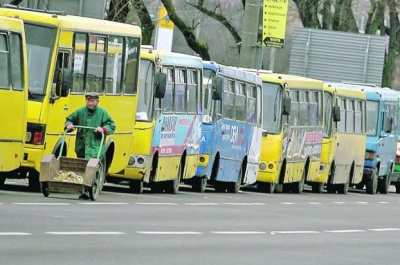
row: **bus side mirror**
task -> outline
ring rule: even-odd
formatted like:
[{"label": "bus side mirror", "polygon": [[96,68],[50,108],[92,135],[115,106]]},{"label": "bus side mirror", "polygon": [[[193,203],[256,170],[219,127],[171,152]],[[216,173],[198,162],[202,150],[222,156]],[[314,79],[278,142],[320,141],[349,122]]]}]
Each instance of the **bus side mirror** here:
[{"label": "bus side mirror", "polygon": [[155,98],[159,98],[160,99],[164,97],[166,89],[166,74],[164,73],[159,72],[155,74]]},{"label": "bus side mirror", "polygon": [[59,97],[64,97],[68,96],[70,87],[71,87],[71,81],[72,71],[68,69],[58,69],[56,73],[56,88],[55,95]]},{"label": "bus side mirror", "polygon": [[283,99],[283,102],[282,115],[290,115],[291,109],[291,98],[287,96],[286,95]]},{"label": "bus side mirror", "polygon": [[214,77],[212,81],[212,88],[213,94],[212,99],[215,100],[220,100],[222,99],[223,87],[223,81],[222,77]]},{"label": "bus side mirror", "polygon": [[338,106],[333,106],[333,121],[335,122],[339,122],[341,120],[340,107]]}]

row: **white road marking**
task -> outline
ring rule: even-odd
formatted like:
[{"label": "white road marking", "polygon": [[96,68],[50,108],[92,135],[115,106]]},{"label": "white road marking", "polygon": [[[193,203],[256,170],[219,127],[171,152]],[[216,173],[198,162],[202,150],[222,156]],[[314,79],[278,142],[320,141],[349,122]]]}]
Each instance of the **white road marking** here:
[{"label": "white road marking", "polygon": [[390,202],[382,201],[377,203],[381,204],[388,204]]},{"label": "white road marking", "polygon": [[34,206],[32,205],[41,206],[59,206],[72,205],[69,203],[14,203],[12,204],[19,205],[30,205]]},{"label": "white road marking", "polygon": [[380,232],[396,231],[400,231],[400,228],[377,228],[375,229],[368,229],[369,231]]},{"label": "white road marking", "polygon": [[243,235],[262,234],[266,234],[266,232],[258,231],[210,231],[210,233],[215,234],[233,235]]},{"label": "white road marking", "polygon": [[366,230],[351,229],[349,230],[326,230],[323,232],[330,233],[351,233],[366,232]]},{"label": "white road marking", "polygon": [[202,232],[190,231],[137,231],[138,234],[158,235],[196,235],[203,234]]},{"label": "white road marking", "polygon": [[355,202],[358,204],[368,204],[368,202],[361,201],[359,202]]},{"label": "white road marking", "polygon": [[225,205],[231,205],[242,206],[257,205],[266,205],[262,203],[222,203]]},{"label": "white road marking", "polygon": [[209,206],[220,205],[220,203],[184,203],[185,205],[196,206]]},{"label": "white road marking", "polygon": [[335,201],[337,202],[333,202],[333,204],[345,204],[345,202]]},{"label": "white road marking", "polygon": [[123,232],[117,232],[109,231],[111,232],[103,231],[72,231],[70,232],[45,232],[46,234],[57,235],[121,235],[126,234]]},{"label": "white road marking", "polygon": [[31,235],[31,233],[19,232],[0,232],[0,236],[24,236]]},{"label": "white road marking", "polygon": [[271,235],[280,234],[318,234],[322,232],[317,231],[309,231],[305,230],[303,231],[299,230],[301,231],[274,231],[270,232]]},{"label": "white road marking", "polygon": [[291,202],[282,202],[279,204],[286,205],[292,205],[296,203]]},{"label": "white road marking", "polygon": [[322,203],[318,202],[309,202],[309,204],[314,205],[319,205]]},{"label": "white road marking", "polygon": [[130,203],[118,202],[87,202],[85,203],[83,202],[78,204],[87,205],[127,205]]},{"label": "white road marking", "polygon": [[134,204],[141,205],[179,205],[176,203],[142,203],[138,202]]}]

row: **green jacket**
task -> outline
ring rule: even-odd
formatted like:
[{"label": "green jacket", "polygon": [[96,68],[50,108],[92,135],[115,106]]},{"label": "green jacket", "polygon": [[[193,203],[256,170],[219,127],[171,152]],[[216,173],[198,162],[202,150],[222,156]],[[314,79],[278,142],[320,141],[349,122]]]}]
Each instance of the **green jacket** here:
[{"label": "green jacket", "polygon": [[[105,131],[105,135],[112,134],[115,130],[116,127],[114,122],[108,113],[105,109],[98,106],[93,110],[88,109],[85,105],[85,107],[80,108],[67,117],[66,121],[65,126],[71,124],[79,126],[98,127],[102,127]],[[96,158],[98,154],[101,142],[101,134],[93,131],[93,129],[88,129],[78,128],[76,139],[75,147],[75,151],[78,157],[87,159],[92,158]],[[104,156],[105,150],[105,138],[103,144],[100,157]]]}]

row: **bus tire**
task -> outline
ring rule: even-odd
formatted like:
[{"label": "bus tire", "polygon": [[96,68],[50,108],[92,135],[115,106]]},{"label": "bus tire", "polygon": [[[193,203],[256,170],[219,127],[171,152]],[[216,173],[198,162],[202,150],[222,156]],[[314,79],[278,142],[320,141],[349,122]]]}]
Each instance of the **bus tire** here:
[{"label": "bus tire", "polygon": [[372,177],[366,181],[365,185],[366,187],[366,193],[371,195],[376,194],[378,185],[378,169],[376,168],[374,168]]},{"label": "bus tire", "polygon": [[299,182],[292,183],[292,192],[294,193],[301,194],[303,192],[306,175],[306,171],[304,168],[301,179]]},{"label": "bus tire", "polygon": [[39,171],[38,173],[36,170],[30,170],[29,172],[28,181],[29,189],[34,192],[40,192]]},{"label": "bus tire", "polygon": [[396,193],[399,194],[400,194],[400,182],[396,182],[395,187],[396,189]]},{"label": "bus tire", "polygon": [[143,192],[143,182],[139,180],[131,180],[129,183],[129,190],[131,193],[140,194]]},{"label": "bus tire", "polygon": [[177,176],[175,179],[171,180],[166,183],[166,192],[173,194],[177,194],[178,193],[181,179],[182,171],[182,163],[179,163],[178,172]]},{"label": "bus tire", "polygon": [[316,182],[311,184],[313,194],[314,193],[320,193],[318,194],[322,193],[324,187],[324,183],[322,182]]},{"label": "bus tire", "polygon": [[228,185],[228,189],[227,187],[228,192],[237,194],[240,190],[242,179],[242,174],[243,170],[241,165],[238,172],[238,174],[236,182],[230,182]]},{"label": "bus tire", "polygon": [[342,184],[338,184],[336,185],[336,189],[339,194],[347,194],[348,192],[350,179],[347,179],[346,183]]},{"label": "bus tire", "polygon": [[0,173],[0,189],[3,189],[5,184],[6,179],[6,175],[4,174],[3,176],[3,173]]},{"label": "bus tire", "polygon": [[194,177],[192,180],[192,190],[196,192],[204,193],[206,189],[207,183],[207,177]]},{"label": "bus tire", "polygon": [[267,193],[271,194],[274,193],[275,187],[275,183],[269,182],[258,182],[257,185],[258,190],[261,192]]},{"label": "bus tire", "polygon": [[387,194],[389,193],[391,177],[392,177],[392,173],[390,169],[389,172],[383,179],[382,179],[378,181],[378,189],[379,193],[383,194]]}]

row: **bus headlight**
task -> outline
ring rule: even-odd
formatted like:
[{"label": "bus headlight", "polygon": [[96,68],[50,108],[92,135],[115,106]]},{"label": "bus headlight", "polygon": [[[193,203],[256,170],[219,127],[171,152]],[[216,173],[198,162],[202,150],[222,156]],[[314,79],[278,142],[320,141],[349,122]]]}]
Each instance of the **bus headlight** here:
[{"label": "bus headlight", "polygon": [[265,170],[267,167],[265,163],[260,163],[259,166],[259,170]]},{"label": "bus headlight", "polygon": [[128,163],[128,166],[133,166],[134,165],[136,161],[135,162],[135,157],[132,156],[131,155]]}]

